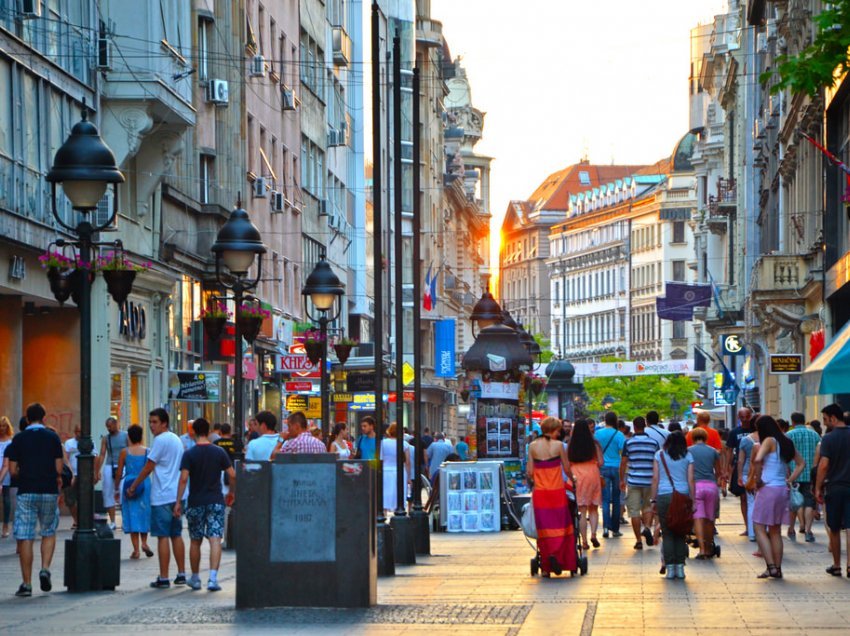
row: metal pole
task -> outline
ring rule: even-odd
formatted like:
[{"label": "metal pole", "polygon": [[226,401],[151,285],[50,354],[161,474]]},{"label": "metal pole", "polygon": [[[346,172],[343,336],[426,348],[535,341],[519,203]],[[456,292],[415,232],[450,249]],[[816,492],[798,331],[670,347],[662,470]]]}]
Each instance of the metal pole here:
[{"label": "metal pole", "polygon": [[420,100],[420,78],[419,67],[413,68],[413,235],[412,258],[413,300],[413,352],[415,373],[414,380],[413,424],[414,442],[414,454],[413,509],[410,516],[413,522],[415,550],[417,554],[430,554],[430,531],[428,515],[424,512],[421,497],[422,482],[421,478],[422,468],[422,402],[421,371],[423,367],[421,317],[422,276],[421,267],[421,207],[421,123]]},{"label": "metal pole", "polygon": [[242,336],[238,316],[243,300],[243,285],[241,280],[237,279],[233,286],[236,317],[234,333],[235,339],[234,389],[234,414],[235,424],[234,429],[238,430],[237,447],[241,449],[244,448],[244,433],[243,374],[242,362],[244,354],[243,349]]},{"label": "metal pole", "polygon": [[327,330],[328,320],[325,312],[323,311],[319,321],[322,344],[321,369],[320,381],[321,399],[321,415],[322,419],[321,426],[322,434],[324,440],[328,439],[329,431],[329,405],[328,384],[327,361],[328,352],[327,339]]},{"label": "metal pole", "polygon": [[404,416],[404,383],[403,379],[404,347],[403,267],[404,263],[404,250],[402,233],[403,217],[402,206],[403,202],[402,167],[401,161],[402,147],[401,86],[400,39],[397,34],[393,40],[393,190],[394,212],[394,264],[395,286],[395,341],[396,363],[396,445],[397,493],[395,516],[406,516],[405,501],[404,440],[403,432]]},{"label": "metal pole", "polygon": [[384,329],[383,313],[384,309],[383,294],[383,221],[381,110],[380,30],[380,9],[377,2],[372,3],[372,110],[373,160],[373,241],[374,316],[373,328],[374,340],[376,447],[376,498],[378,574],[384,576],[395,575],[395,564],[392,543],[392,530],[386,522],[383,509],[383,476],[381,456],[383,416],[383,351]]},{"label": "metal pole", "polygon": [[[91,342],[91,281],[88,270],[83,270],[80,282],[78,310],[80,314],[80,414],[81,436],[79,443],[78,468],[78,485],[79,491],[78,514],[78,526],[74,534],[74,541],[94,539],[94,466],[93,441],[91,435],[91,369],[92,365]],[[92,254],[92,226],[87,222],[82,222],[76,227],[79,238],[80,260],[84,263],[90,263]]]}]

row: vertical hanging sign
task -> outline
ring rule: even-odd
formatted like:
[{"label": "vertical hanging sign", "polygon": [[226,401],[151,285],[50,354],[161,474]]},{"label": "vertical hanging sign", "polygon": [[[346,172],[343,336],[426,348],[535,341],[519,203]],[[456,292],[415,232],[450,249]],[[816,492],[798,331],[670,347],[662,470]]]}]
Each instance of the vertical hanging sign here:
[{"label": "vertical hanging sign", "polygon": [[435,322],[435,358],[434,362],[435,374],[438,377],[455,377],[456,373],[455,360],[456,356],[455,349],[455,334],[456,324],[454,319],[443,319]]}]

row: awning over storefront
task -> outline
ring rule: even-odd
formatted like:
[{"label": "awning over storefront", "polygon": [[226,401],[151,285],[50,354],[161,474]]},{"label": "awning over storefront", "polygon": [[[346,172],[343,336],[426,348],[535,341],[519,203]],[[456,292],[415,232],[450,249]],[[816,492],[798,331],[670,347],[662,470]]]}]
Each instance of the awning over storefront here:
[{"label": "awning over storefront", "polygon": [[808,395],[843,393],[850,391],[850,323],[847,323],[838,333],[828,345],[808,367],[802,375],[804,393]]}]

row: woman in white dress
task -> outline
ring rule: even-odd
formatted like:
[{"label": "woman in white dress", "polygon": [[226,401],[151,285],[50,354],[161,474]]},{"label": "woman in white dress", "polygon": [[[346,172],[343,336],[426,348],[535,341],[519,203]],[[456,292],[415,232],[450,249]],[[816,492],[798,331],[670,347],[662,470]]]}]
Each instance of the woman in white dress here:
[{"label": "woman in white dress", "polygon": [[[383,504],[386,514],[396,509],[397,503],[397,455],[396,451],[397,445],[397,426],[394,421],[388,428],[386,438],[382,439],[381,452],[381,457],[383,464]],[[404,446],[405,486],[408,483],[411,472],[410,461],[409,444],[405,441]],[[408,489],[405,487],[405,494]]]}]

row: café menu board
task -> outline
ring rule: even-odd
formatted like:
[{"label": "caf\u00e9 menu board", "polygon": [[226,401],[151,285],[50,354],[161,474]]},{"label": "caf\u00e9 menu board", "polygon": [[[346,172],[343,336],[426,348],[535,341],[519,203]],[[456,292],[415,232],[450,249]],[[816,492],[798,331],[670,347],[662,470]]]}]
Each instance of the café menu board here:
[{"label": "caf\u00e9 menu board", "polygon": [[480,399],[477,404],[476,425],[478,457],[483,458],[519,457],[519,444],[518,403],[513,400],[491,399]]},{"label": "caf\u00e9 menu board", "polygon": [[444,478],[446,483],[441,489],[441,496],[445,498],[445,515],[442,520],[448,532],[460,533],[495,532],[500,530],[500,488],[498,464],[492,462],[476,464],[454,463],[444,465],[441,469],[441,483]]}]

